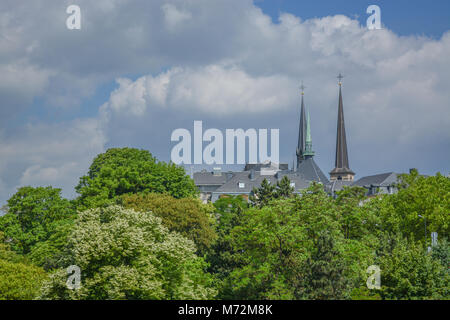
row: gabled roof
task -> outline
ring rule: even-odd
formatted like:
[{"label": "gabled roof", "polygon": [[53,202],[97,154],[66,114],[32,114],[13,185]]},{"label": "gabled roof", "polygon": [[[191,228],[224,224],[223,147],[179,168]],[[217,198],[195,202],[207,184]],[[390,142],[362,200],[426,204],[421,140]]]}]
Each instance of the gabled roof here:
[{"label": "gabled roof", "polygon": [[388,172],[388,173],[379,174],[370,176],[366,176],[361,178],[355,182],[354,181],[354,185],[361,186],[361,187],[380,186],[389,186],[396,182],[397,182],[397,174],[392,172]]}]

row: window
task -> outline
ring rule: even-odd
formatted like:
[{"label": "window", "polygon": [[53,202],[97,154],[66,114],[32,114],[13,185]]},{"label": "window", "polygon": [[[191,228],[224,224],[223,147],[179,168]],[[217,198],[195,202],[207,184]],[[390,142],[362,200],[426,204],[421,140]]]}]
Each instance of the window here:
[{"label": "window", "polygon": [[290,185],[291,187],[295,188],[295,182],[291,182]]},{"label": "window", "polygon": [[241,189],[245,188],[245,183],[241,182],[239,182],[238,185],[239,188]]}]

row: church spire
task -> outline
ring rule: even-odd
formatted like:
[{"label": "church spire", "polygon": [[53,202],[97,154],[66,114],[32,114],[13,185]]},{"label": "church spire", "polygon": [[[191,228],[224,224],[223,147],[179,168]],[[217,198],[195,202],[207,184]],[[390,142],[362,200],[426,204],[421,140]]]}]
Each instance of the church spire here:
[{"label": "church spire", "polygon": [[343,77],[340,73],[338,77],[339,81],[339,95],[338,114],[337,129],[336,146],[335,163],[335,167],[330,173],[330,178],[332,181],[337,180],[341,180],[352,181],[354,177],[354,172],[351,171],[349,167],[348,155],[346,137],[344,115],[343,107],[342,90],[342,81]]},{"label": "church spire", "polygon": [[304,91],[305,87],[302,81],[302,84],[300,88],[301,90],[301,102],[300,119],[299,128],[298,145],[296,150],[297,162],[297,168],[301,162],[305,159],[304,154],[306,146],[306,123],[304,100]]},{"label": "church spire", "polygon": [[303,153],[305,157],[310,157],[314,156],[314,153],[312,149],[312,141],[310,127],[310,116],[308,111],[307,113],[306,129],[305,148],[305,152]]}]

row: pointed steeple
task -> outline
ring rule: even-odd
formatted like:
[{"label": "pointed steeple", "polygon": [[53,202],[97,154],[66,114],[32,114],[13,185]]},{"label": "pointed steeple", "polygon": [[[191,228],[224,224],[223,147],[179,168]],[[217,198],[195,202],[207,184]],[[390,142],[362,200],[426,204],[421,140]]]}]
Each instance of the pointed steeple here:
[{"label": "pointed steeple", "polygon": [[308,111],[307,113],[306,129],[305,148],[305,152],[302,154],[306,157],[305,158],[314,156],[314,152],[312,149],[312,141],[310,127],[310,116]]},{"label": "pointed steeple", "polygon": [[337,129],[336,146],[335,163],[335,167],[330,173],[330,177],[331,181],[337,180],[341,180],[352,181],[354,177],[354,172],[350,170],[349,166],[347,146],[346,137],[344,115],[343,105],[342,90],[342,79],[343,77],[340,73],[338,77],[339,81],[339,97],[338,112]]},{"label": "pointed steeple", "polygon": [[328,184],[328,179],[319,167],[314,160],[314,153],[312,149],[311,129],[309,112],[307,112],[304,102],[304,87],[302,83],[301,90],[302,97],[301,102],[301,109],[299,131],[299,135],[298,146],[296,151],[297,159],[297,165],[294,171],[296,176],[307,183],[313,181],[319,182],[324,184]]},{"label": "pointed steeple", "polygon": [[297,168],[301,162],[301,161],[305,159],[304,154],[306,146],[306,123],[304,100],[304,92],[305,86],[304,88],[303,82],[300,88],[301,90],[301,100],[300,121],[299,126],[298,145],[296,150],[297,162]]}]

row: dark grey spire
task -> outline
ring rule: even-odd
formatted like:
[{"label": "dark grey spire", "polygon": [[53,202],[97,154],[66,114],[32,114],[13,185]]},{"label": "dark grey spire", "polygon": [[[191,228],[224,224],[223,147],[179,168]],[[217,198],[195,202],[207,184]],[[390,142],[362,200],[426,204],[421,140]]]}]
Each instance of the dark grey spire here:
[{"label": "dark grey spire", "polygon": [[343,77],[340,73],[338,77],[339,81],[339,97],[338,112],[337,129],[336,146],[335,163],[335,167],[330,173],[332,180],[353,180],[354,173],[350,170],[349,166],[347,146],[346,137],[344,115],[342,93],[341,87],[343,86],[341,81]]},{"label": "dark grey spire", "polygon": [[305,114],[304,97],[304,90],[305,88],[302,82],[301,89],[301,106],[300,119],[299,128],[298,145],[296,150],[297,162],[297,168],[301,162],[301,161],[305,159],[304,154],[306,147],[306,118]]}]

